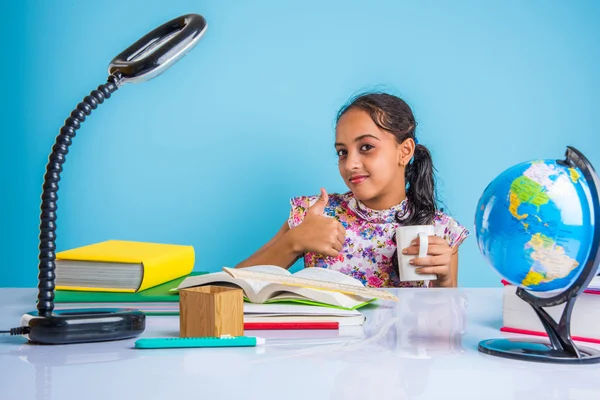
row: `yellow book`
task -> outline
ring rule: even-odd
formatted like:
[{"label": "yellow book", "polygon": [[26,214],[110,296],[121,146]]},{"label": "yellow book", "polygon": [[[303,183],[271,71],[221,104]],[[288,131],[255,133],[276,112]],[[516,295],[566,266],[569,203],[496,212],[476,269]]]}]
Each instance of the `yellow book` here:
[{"label": "yellow book", "polygon": [[56,290],[120,292],[138,292],[178,278],[188,274],[193,270],[195,255],[193,246],[116,240],[109,240],[56,253]]}]

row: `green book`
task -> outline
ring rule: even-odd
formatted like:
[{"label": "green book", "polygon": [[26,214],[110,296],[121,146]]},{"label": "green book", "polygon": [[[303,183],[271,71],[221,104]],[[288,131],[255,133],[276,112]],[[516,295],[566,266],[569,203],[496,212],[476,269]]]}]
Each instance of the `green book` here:
[{"label": "green book", "polygon": [[111,292],[79,291],[55,290],[55,303],[146,303],[152,303],[175,302],[179,302],[179,292],[170,290],[178,287],[177,286],[185,279],[190,276],[196,276],[206,274],[208,272],[200,271],[193,271],[189,274],[181,277],[142,291],[134,293]]}]

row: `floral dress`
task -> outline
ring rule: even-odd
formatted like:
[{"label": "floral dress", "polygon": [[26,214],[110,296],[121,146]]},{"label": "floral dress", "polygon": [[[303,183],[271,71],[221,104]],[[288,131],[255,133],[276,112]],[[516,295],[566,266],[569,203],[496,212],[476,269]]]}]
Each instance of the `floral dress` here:
[{"label": "floral dress", "polygon": [[[374,210],[367,207],[352,195],[352,191],[341,194],[329,194],[329,200],[324,213],[335,218],[346,228],[345,241],[341,253],[336,257],[326,256],[314,253],[305,253],[304,258],[304,267],[317,267],[333,269],[358,279],[367,286],[374,287],[422,287],[427,285],[424,281],[408,282],[401,282],[397,270],[393,267],[392,258],[396,249],[394,234],[399,225],[395,218],[397,212],[404,212],[407,206],[407,199],[392,208],[381,210]],[[438,210],[434,218],[433,224],[436,235],[445,238],[451,247],[460,244],[469,234],[468,230],[451,217]],[[308,209],[318,200],[319,196],[297,196],[290,200],[291,207],[288,223],[291,229],[302,222]]]}]

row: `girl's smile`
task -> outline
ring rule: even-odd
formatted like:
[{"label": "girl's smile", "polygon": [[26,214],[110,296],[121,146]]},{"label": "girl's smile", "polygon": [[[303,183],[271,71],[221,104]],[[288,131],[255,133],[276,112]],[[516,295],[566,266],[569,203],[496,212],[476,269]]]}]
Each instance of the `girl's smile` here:
[{"label": "girl's smile", "polygon": [[363,182],[367,179],[368,179],[368,175],[354,175],[349,178],[349,182],[354,185],[357,185]]}]

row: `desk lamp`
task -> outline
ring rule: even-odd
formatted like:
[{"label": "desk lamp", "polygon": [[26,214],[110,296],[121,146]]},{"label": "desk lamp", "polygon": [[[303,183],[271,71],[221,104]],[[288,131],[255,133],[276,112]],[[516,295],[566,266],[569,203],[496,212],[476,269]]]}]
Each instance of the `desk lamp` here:
[{"label": "desk lamp", "polygon": [[66,120],[57,137],[48,161],[44,178],[41,207],[40,226],[38,292],[37,312],[26,313],[22,318],[20,327],[11,329],[9,333],[16,335],[25,335],[29,341],[40,344],[60,344],[105,341],[130,338],[141,334],[145,328],[145,314],[138,310],[120,309],[82,309],[63,311],[54,311],[56,218],[58,183],[68,149],[80,126],[90,114],[123,84],[144,82],[160,75],[194,47],[206,31],[207,25],[206,20],[199,14],[187,14],[167,22],[144,36],[113,59],[109,65],[107,82],[94,90],[79,103]]}]

